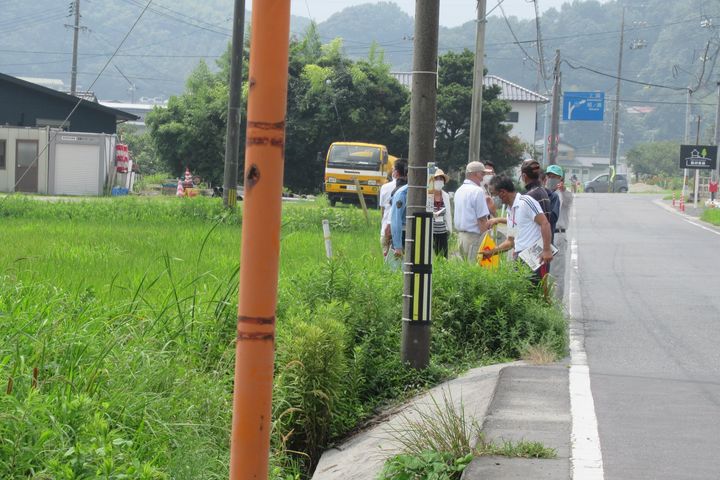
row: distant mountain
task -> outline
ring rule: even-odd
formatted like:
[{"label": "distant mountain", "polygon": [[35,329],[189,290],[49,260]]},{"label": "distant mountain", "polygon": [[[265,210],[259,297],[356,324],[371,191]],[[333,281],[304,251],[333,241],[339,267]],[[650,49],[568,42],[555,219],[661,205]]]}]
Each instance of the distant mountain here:
[{"label": "distant mountain", "polygon": [[[720,4],[699,0],[621,0],[627,14],[622,77],[639,83],[622,82],[623,113],[630,106],[648,106],[640,113],[622,115],[623,149],[637,142],[658,139],[680,140],[684,132],[684,86],[696,87],[693,112],[703,115],[702,137],[712,130],[717,76],[720,47]],[[491,73],[542,93],[548,91],[555,49],[561,49],[564,90],[601,90],[612,100],[617,69],[621,7],[617,2],[575,1],[545,12],[540,20],[546,79],[539,77],[536,21],[489,16],[486,33],[486,67]],[[226,49],[231,37],[232,0],[155,0],[93,88],[101,99],[129,100],[144,97],[165,97],[182,92],[188,74],[202,58],[211,66]],[[63,25],[71,23],[66,2],[36,0],[32,2],[5,2],[0,19],[3,43],[0,53],[0,71],[14,75],[61,78],[68,86],[73,33]],[[366,57],[373,42],[384,51],[385,59],[398,72],[412,69],[413,19],[393,2],[383,2],[346,8],[317,26],[324,42],[341,36],[347,54],[355,58]],[[82,24],[89,29],[80,34],[79,85],[87,89],[146,5],[143,0],[96,1],[82,3]],[[609,100],[603,124],[566,124],[560,129],[567,141],[586,151],[607,152],[612,104]],[[440,28],[439,51],[475,49],[475,21],[453,28]],[[292,17],[291,34],[300,38],[311,21],[301,17]]]}]

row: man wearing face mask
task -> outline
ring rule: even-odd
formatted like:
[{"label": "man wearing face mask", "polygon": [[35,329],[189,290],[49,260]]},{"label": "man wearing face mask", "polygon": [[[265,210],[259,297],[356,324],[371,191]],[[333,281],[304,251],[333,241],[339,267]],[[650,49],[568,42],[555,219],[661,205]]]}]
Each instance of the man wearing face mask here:
[{"label": "man wearing face mask", "polygon": [[556,287],[555,292],[558,298],[562,299],[564,294],[565,258],[567,246],[566,231],[569,226],[569,214],[572,207],[574,197],[572,193],[566,189],[564,182],[564,170],[558,165],[551,165],[546,168],[547,180],[547,188],[553,190],[558,197],[559,201],[559,216],[554,231],[554,244],[558,250],[552,263],[549,271],[554,278]]},{"label": "man wearing face mask", "polygon": [[452,219],[450,199],[449,194],[443,190],[443,188],[448,178],[441,169],[437,169],[433,177],[433,246],[435,254],[444,256],[446,259],[448,256],[448,241],[449,237],[452,232]]},{"label": "man wearing face mask", "polygon": [[458,241],[460,253],[468,262],[473,263],[477,262],[477,254],[483,235],[488,230],[488,221],[489,211],[486,199],[486,192],[482,186],[484,173],[487,173],[484,164],[478,161],[472,161],[466,167],[466,178],[464,182],[455,193],[455,210],[453,218],[454,227],[458,233]]}]

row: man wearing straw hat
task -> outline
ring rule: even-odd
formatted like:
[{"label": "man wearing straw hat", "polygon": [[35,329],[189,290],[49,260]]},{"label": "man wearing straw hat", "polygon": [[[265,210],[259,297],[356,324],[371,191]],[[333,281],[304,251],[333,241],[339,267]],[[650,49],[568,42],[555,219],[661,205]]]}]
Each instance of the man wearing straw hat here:
[{"label": "man wearing straw hat", "polygon": [[487,231],[489,211],[486,200],[486,193],[482,186],[484,173],[489,173],[482,162],[473,161],[466,165],[466,179],[456,192],[455,197],[454,227],[458,233],[458,241],[460,253],[468,262],[475,263],[479,247],[482,241],[483,234]]}]

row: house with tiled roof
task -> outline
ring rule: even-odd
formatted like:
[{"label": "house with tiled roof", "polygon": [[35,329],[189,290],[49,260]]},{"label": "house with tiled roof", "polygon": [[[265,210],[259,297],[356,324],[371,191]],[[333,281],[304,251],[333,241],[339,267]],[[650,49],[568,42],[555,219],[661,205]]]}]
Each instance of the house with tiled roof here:
[{"label": "house with tiled roof", "polygon": [[538,105],[548,103],[549,99],[531,90],[497,76],[493,75],[486,75],[483,81],[485,89],[492,86],[498,86],[501,88],[500,99],[508,101],[511,106],[511,111],[507,114],[505,123],[512,127],[510,134],[519,138],[520,140],[529,145],[533,145],[536,139],[537,117],[537,111]]},{"label": "house with tiled roof", "polygon": [[[510,134],[519,138],[523,142],[533,146],[536,140],[535,136],[537,124],[537,105],[548,103],[549,99],[533,91],[495,75],[486,75],[483,80],[484,88],[497,85],[502,89],[499,98],[508,101],[511,106],[511,110],[507,115],[505,123],[512,127]],[[412,85],[412,72],[390,72],[401,84],[410,89]]]}]

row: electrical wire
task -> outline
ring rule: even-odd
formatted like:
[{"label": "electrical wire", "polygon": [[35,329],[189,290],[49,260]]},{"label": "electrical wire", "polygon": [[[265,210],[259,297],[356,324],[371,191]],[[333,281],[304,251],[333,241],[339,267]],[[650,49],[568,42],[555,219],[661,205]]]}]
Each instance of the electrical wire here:
[{"label": "electrical wire", "polygon": [[[142,18],[154,0],[148,0],[148,1],[144,8],[123,38],[114,52],[107,61],[88,88],[88,90],[91,90],[107,68],[124,43]],[[79,97],[73,108],[60,125],[54,134],[52,139],[50,139],[42,150],[37,155],[30,165],[31,167],[37,164],[39,158],[47,149],[75,112],[83,102],[82,98]],[[13,187],[13,192],[30,170],[29,167],[16,181]],[[10,197],[6,196],[4,200]]]},{"label": "electrical wire", "polygon": [[519,40],[516,35],[508,19],[502,6],[498,3],[503,18],[509,30],[517,45],[525,56],[527,58],[532,61],[539,66],[539,62],[532,57],[519,42]]},{"label": "electrical wire", "polygon": [[581,65],[574,65],[565,59],[560,62],[564,63],[574,70],[584,70],[592,72],[599,75],[618,80],[624,81],[630,83],[659,88],[681,91],[687,91],[688,87],[683,87],[663,85],[653,83],[645,82],[619,77],[616,75],[608,74],[592,68]]}]

